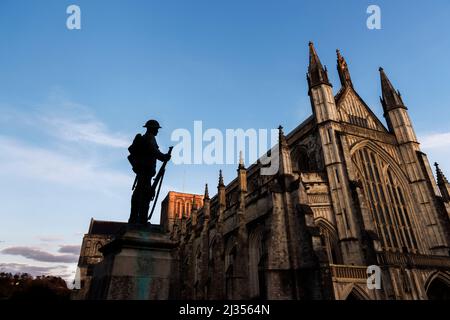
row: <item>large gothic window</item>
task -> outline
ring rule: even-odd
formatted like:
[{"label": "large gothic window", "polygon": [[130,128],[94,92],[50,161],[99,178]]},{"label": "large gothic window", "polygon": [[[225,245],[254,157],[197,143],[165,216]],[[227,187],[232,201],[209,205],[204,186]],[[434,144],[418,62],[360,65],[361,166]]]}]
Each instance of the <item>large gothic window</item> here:
[{"label": "large gothic window", "polygon": [[357,164],[368,207],[377,230],[383,249],[387,250],[405,252],[416,252],[418,247],[413,230],[413,223],[411,213],[407,204],[406,195],[405,191],[392,167],[371,149],[367,148],[362,148],[354,153],[353,160]]}]

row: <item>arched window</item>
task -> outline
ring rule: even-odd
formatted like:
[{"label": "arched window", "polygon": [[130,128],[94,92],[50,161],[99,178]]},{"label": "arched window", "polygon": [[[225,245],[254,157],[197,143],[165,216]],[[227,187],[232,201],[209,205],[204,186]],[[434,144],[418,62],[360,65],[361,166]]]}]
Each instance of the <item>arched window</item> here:
[{"label": "arched window", "polygon": [[265,253],[265,242],[263,238],[263,228],[259,227],[249,235],[249,290],[250,298],[264,298],[265,286],[265,263],[264,259]]},{"label": "arched window", "polygon": [[311,168],[307,151],[305,148],[301,147],[298,152],[298,157],[297,166],[300,172],[307,172],[311,171]]},{"label": "arched window", "polygon": [[179,199],[176,203],[176,213],[179,218],[181,218],[181,202]]},{"label": "arched window", "polygon": [[86,256],[90,256],[91,254],[90,255],[91,245],[91,241],[89,240],[87,241],[86,242],[86,243],[84,251],[84,255]]},{"label": "arched window", "polygon": [[189,203],[191,202],[187,201],[184,203],[184,213],[186,216],[187,218],[189,215],[189,210],[188,212],[189,208]]},{"label": "arched window", "polygon": [[98,256],[102,256],[102,253],[100,252],[100,248],[103,246],[101,242],[100,241],[96,243],[95,247],[95,251],[94,255]]},{"label": "arched window", "polygon": [[342,259],[341,255],[338,241],[338,237],[336,231],[328,222],[321,220],[320,219],[317,223],[321,234],[322,244],[326,249],[329,261],[332,264],[342,264]]},{"label": "arched window", "polygon": [[201,279],[201,270],[202,266],[201,261],[201,253],[200,248],[197,248],[194,263],[194,298],[198,300],[200,293],[201,289],[199,286]]},{"label": "arched window", "polygon": [[186,216],[188,216],[189,218],[191,209],[192,203],[193,202],[188,201],[186,203]]},{"label": "arched window", "polygon": [[221,249],[220,240],[219,236],[216,235],[212,241],[209,248],[209,254],[208,277],[209,280],[207,285],[208,287],[209,298],[216,299],[223,299],[224,277],[224,264],[223,257]]},{"label": "arched window", "polygon": [[225,282],[226,298],[230,300],[232,300],[234,296],[234,264],[236,256],[236,248],[234,245],[233,237],[228,242],[225,258],[225,271],[226,269],[225,278]]},{"label": "arched window", "polygon": [[226,273],[226,296],[228,300],[232,300],[233,298],[233,266],[232,264],[227,268]]},{"label": "arched window", "polygon": [[416,252],[418,247],[413,227],[412,213],[407,203],[407,194],[404,187],[392,166],[385,161],[376,153],[372,149],[364,147],[353,153],[353,160],[357,166],[367,202],[373,220],[383,248],[385,250],[404,252]]},{"label": "arched window", "polygon": [[201,252],[198,248],[195,257],[194,274],[194,283],[200,281],[201,267]]}]

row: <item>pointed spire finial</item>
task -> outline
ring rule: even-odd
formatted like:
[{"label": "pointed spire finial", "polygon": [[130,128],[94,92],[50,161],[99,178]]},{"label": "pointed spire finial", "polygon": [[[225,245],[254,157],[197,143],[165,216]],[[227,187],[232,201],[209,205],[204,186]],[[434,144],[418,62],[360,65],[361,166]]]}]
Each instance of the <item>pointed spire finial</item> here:
[{"label": "pointed spire finial", "polygon": [[209,196],[208,185],[206,182],[205,186],[204,197],[205,200],[209,200],[210,199]]},{"label": "pointed spire finial", "polygon": [[381,82],[382,92],[382,97],[381,101],[383,106],[384,111],[387,112],[397,108],[402,108],[407,109],[403,102],[403,101],[399,93],[394,87],[387,76],[383,68],[381,66],[379,69]]},{"label": "pointed spire finial", "polygon": [[350,74],[347,63],[345,59],[341,54],[339,49],[336,50],[337,56],[337,68],[342,87],[346,87],[349,86],[353,87],[352,81],[350,75]]},{"label": "pointed spire finial", "polygon": [[436,161],[434,164],[436,168],[437,184],[440,185],[444,185],[449,182],[448,181],[444,174],[440,168],[438,163]]},{"label": "pointed spire finial", "polygon": [[285,136],[284,133],[283,128],[284,130],[283,126],[280,125],[278,128],[279,132],[279,141],[280,147],[283,146],[287,145],[287,141]]},{"label": "pointed spire finial", "polygon": [[239,169],[244,169],[245,167],[243,155],[243,153],[241,149],[239,152]]},{"label": "pointed spire finial", "polygon": [[219,170],[219,183],[218,185],[219,187],[224,186],[223,176],[222,174],[222,170]]},{"label": "pointed spire finial", "polygon": [[280,124],[279,128],[279,142],[278,146],[279,160],[279,173],[283,175],[292,173],[291,163],[290,158],[290,152],[286,137],[283,132],[283,128]]},{"label": "pointed spire finial", "polygon": [[309,64],[307,77],[309,86],[310,89],[315,86],[322,84],[331,85],[329,81],[328,76],[326,69],[323,67],[312,42],[310,40],[309,45]]}]

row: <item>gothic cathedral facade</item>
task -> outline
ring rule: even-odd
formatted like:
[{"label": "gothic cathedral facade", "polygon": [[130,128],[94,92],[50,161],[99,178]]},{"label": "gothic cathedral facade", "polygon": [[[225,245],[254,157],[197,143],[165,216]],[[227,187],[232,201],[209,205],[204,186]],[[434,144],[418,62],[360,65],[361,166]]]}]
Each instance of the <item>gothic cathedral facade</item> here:
[{"label": "gothic cathedral facade", "polygon": [[[241,163],[237,170],[237,178],[225,185],[220,172],[217,194],[210,199],[206,185],[202,207],[193,203],[189,217],[184,215],[170,224],[169,232],[172,240],[177,242],[171,292],[172,298],[183,299],[403,299],[450,299],[450,185],[438,166],[436,181],[426,155],[421,150],[406,106],[384,71],[380,68],[382,95],[381,101],[387,126],[380,121],[354,89],[346,61],[338,51],[337,67],[342,88],[335,95],[326,70],[322,65],[313,44],[309,43],[309,66],[307,76],[312,115],[286,136],[280,126],[278,147],[280,166],[278,174],[271,176],[260,175],[261,161],[247,168]],[[367,266],[378,266],[381,271],[381,288],[367,287]]]}]

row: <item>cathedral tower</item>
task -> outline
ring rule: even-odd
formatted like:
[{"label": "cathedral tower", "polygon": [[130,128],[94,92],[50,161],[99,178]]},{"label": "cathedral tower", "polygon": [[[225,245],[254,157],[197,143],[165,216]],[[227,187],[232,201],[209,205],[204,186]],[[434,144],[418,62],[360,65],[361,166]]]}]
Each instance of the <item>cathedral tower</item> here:
[{"label": "cathedral tower", "polygon": [[410,182],[414,194],[419,206],[419,219],[426,235],[428,242],[428,249],[435,254],[448,255],[449,251],[449,245],[444,237],[443,222],[441,216],[436,208],[436,203],[435,194],[436,184],[432,176],[427,157],[421,152],[420,147],[405,105],[399,91],[396,91],[382,68],[379,68],[380,73],[382,93],[381,103],[383,107],[384,113],[390,132],[395,135],[403,162],[403,167]]},{"label": "cathedral tower", "polygon": [[[320,138],[333,206],[333,210],[336,217],[337,228],[343,256],[345,261],[358,265],[364,265],[363,257],[359,243],[358,236],[358,229],[354,222],[355,211],[351,200],[348,179],[345,169],[343,156],[339,146],[339,119],[331,84],[328,79],[327,71],[322,65],[314,47],[313,43],[309,43],[309,65],[307,78],[309,86],[309,94],[313,111],[317,124]],[[350,79],[347,69],[347,77],[344,73],[340,79],[345,83],[349,83]]]}]

